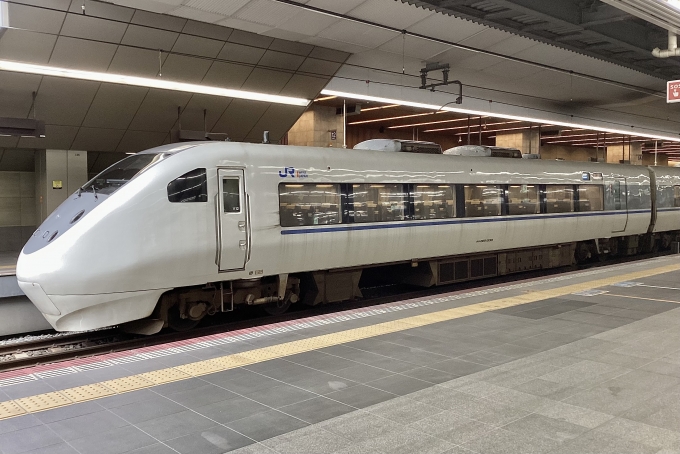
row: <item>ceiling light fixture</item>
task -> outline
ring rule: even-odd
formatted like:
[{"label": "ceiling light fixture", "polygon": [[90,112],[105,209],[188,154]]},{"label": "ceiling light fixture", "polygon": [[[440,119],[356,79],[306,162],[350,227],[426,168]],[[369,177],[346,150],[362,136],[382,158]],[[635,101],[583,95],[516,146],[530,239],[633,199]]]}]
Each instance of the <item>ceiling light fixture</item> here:
[{"label": "ceiling light fixture", "polygon": [[[423,132],[436,132],[443,131],[460,130],[464,130],[468,129],[468,126],[457,126],[455,127],[441,128],[424,130]],[[493,126],[511,124],[522,123],[522,121],[516,120],[517,121],[497,122],[493,123],[489,123],[488,126]],[[479,133],[479,125],[471,125],[470,128],[471,132]],[[496,129],[492,130],[483,130],[482,133],[493,132],[498,131],[503,129]]]},{"label": "ceiling light fixture", "polygon": [[371,123],[384,121],[388,121],[400,119],[431,115],[438,113],[444,113],[442,112],[425,112],[427,113],[422,113],[406,115],[390,117],[386,117],[382,118],[367,120],[357,121],[348,123],[348,125],[355,125]]},{"label": "ceiling light fixture", "polygon": [[375,110],[379,110],[389,108],[399,107],[399,105],[397,104],[393,104],[389,105],[381,106],[366,108],[361,108],[362,112],[370,111]]},{"label": "ceiling light fixture", "polygon": [[218,96],[306,107],[311,102],[307,99],[291,97],[262,93],[185,83],[159,79],[146,78],[116,74],[86,71],[49,66],[45,66],[4,60],[0,60],[0,70],[5,71],[24,73],[75,79],[136,86]]},{"label": "ceiling light fixture", "polygon": [[315,99],[314,98],[314,102],[318,102],[322,101],[329,100],[337,98],[337,96],[325,96],[327,97],[323,97]]},{"label": "ceiling light fixture", "polygon": [[[396,129],[419,126],[436,124],[447,123],[466,121],[468,121],[468,118],[463,118],[459,119],[455,119],[445,120],[426,122],[417,123],[404,125],[391,126],[386,129]],[[475,116],[477,117],[470,117],[469,121],[478,119],[481,117]]]},{"label": "ceiling light fixture", "polygon": [[[581,128],[603,132],[630,135],[630,130],[626,131],[612,128],[596,127],[588,125],[569,122],[556,121],[549,119],[542,119],[504,114],[486,111],[486,112],[468,109],[446,106],[437,105],[372,96],[324,89],[320,94],[331,95],[353,99],[379,102],[395,104],[439,111],[448,111],[474,115],[489,116],[499,118],[524,121],[535,123],[549,123],[556,126],[563,126],[573,128]],[[644,133],[635,130],[635,136],[644,137],[661,140],[680,142],[680,137],[674,137]]]}]

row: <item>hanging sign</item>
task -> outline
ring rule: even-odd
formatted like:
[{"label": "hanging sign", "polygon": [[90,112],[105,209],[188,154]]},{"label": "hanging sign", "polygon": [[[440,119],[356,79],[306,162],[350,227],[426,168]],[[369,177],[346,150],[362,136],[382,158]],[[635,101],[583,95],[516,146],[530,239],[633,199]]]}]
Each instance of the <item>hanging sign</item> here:
[{"label": "hanging sign", "polygon": [[680,80],[673,81],[667,81],[667,103],[671,103],[680,102]]}]

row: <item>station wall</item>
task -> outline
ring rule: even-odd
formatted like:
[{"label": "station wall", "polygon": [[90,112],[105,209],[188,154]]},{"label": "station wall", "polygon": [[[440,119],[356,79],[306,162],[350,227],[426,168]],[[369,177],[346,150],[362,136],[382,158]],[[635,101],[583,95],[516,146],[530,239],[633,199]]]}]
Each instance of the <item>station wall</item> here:
[{"label": "station wall", "polygon": [[35,172],[22,172],[0,171],[0,252],[19,251],[23,246],[35,229],[37,224],[35,194]]}]

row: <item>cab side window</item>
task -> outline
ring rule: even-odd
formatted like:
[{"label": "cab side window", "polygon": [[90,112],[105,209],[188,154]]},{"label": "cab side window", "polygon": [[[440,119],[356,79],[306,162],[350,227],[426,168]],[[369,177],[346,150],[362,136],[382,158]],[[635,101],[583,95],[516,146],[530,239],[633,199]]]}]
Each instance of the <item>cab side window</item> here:
[{"label": "cab side window", "polygon": [[173,203],[198,202],[207,202],[207,180],[205,168],[198,168],[184,174],[167,184],[167,190],[168,200]]}]

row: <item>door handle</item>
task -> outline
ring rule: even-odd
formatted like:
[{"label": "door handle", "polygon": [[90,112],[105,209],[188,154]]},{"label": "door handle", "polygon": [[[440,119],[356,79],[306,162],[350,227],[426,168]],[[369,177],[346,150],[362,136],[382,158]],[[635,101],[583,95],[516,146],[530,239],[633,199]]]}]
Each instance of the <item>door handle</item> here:
[{"label": "door handle", "polygon": [[238,227],[239,231],[244,232],[245,232],[246,226],[246,222],[244,221],[239,221],[237,225],[238,225]]},{"label": "door handle", "polygon": [[240,240],[239,243],[239,248],[243,250],[247,249],[246,248],[246,241],[244,240]]}]

